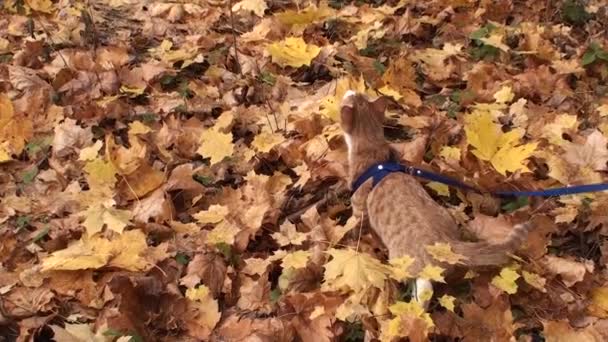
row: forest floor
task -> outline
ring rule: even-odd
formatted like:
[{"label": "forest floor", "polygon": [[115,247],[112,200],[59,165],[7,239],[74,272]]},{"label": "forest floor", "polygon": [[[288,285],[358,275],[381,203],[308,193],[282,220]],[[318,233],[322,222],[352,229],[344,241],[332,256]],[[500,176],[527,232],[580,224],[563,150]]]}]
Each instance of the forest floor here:
[{"label": "forest floor", "polygon": [[[141,0],[4,0],[0,20],[0,341],[362,341],[366,339],[425,341],[585,341],[608,341],[608,193],[600,192],[550,198],[515,198],[502,200],[420,180],[436,201],[447,208],[463,229],[463,237],[499,241],[518,222],[529,221],[535,226],[526,242],[506,266],[470,271],[456,279],[444,279],[443,269],[431,265],[424,271],[438,284],[427,312],[410,299],[406,258],[389,260],[379,239],[351,213],[345,147],[339,123],[339,101],[347,90],[392,97],[397,105],[389,110],[385,133],[406,162],[491,190],[538,189],[608,181],[608,7],[604,0],[484,0],[372,1],[202,0],[165,2]],[[454,260],[449,245],[436,247],[438,261]]]}]

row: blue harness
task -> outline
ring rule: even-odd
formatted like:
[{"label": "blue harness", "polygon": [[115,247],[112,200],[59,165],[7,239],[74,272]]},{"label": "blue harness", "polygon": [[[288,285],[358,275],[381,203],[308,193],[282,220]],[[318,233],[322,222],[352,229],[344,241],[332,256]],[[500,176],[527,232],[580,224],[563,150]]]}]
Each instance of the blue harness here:
[{"label": "blue harness", "polygon": [[[373,179],[373,188],[385,177],[392,173],[397,172],[405,173],[428,180],[459,188],[466,189],[480,193],[484,193],[479,189],[449,177],[410,166],[404,165],[394,162],[385,162],[372,165],[352,183],[352,192],[354,193],[364,183],[371,178]],[[582,193],[602,191],[608,190],[608,183],[598,183],[594,184],[590,184],[555,188],[544,190],[518,191],[496,191],[486,192],[500,197],[521,196],[558,196]]]}]

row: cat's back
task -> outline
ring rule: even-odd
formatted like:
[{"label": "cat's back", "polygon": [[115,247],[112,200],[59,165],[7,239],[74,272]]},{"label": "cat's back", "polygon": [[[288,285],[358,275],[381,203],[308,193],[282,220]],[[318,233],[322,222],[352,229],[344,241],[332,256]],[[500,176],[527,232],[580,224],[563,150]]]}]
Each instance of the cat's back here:
[{"label": "cat's back", "polygon": [[385,235],[408,234],[412,238],[425,240],[430,239],[436,241],[444,236],[451,238],[457,238],[457,225],[446,209],[435,202],[429,195],[416,178],[404,173],[394,173],[385,177],[371,192],[367,201],[368,212],[370,221],[380,233]]}]

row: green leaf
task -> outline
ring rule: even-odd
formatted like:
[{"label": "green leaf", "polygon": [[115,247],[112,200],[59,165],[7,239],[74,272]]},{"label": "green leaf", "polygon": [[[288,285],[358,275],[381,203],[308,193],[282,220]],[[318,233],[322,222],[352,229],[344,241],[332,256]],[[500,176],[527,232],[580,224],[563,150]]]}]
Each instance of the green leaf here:
[{"label": "green leaf", "polygon": [[582,58],[581,62],[582,66],[585,66],[593,63],[596,59],[596,55],[595,51],[589,50],[587,51],[586,51]]},{"label": "green leaf", "polygon": [[361,322],[357,321],[358,322],[347,322],[346,326],[346,330],[344,340],[346,342],[355,342],[364,341],[365,339],[365,332],[363,326]]},{"label": "green leaf", "polygon": [[562,16],[564,20],[572,24],[577,25],[582,25],[592,17],[588,12],[586,12],[585,8],[582,4],[577,1],[573,0],[568,0],[563,3],[562,9]]},{"label": "green leaf", "polygon": [[158,120],[158,116],[154,113],[150,112],[146,112],[139,115],[138,116],[140,121],[145,124],[151,124],[157,121]]},{"label": "green leaf", "polygon": [[119,337],[123,336],[123,333],[115,329],[110,328],[106,330],[102,333],[104,336],[113,337]]},{"label": "green leaf", "polygon": [[31,217],[26,215],[22,216],[17,217],[16,222],[17,229],[21,229],[24,228],[29,225],[31,221]]},{"label": "green leaf", "polygon": [[187,265],[188,264],[190,260],[188,256],[185,254],[180,252],[176,254],[175,259],[177,262],[183,265]]},{"label": "green leaf", "polygon": [[470,38],[476,40],[487,37],[496,27],[493,24],[489,23],[479,29],[475,31],[470,34]]},{"label": "green leaf", "polygon": [[280,289],[277,287],[270,292],[270,300],[272,304],[277,303],[280,298],[282,294]]},{"label": "green leaf", "polygon": [[258,76],[258,80],[271,86],[274,86],[276,82],[276,76],[273,74],[269,72],[263,72]]},{"label": "green leaf", "polygon": [[33,238],[32,243],[35,243],[43,239],[47,235],[49,231],[49,227],[47,226],[46,226]]},{"label": "green leaf", "polygon": [[213,178],[209,176],[205,176],[196,174],[193,177],[195,181],[205,186],[209,186],[213,185],[214,180]]},{"label": "green leaf", "polygon": [[22,179],[22,182],[25,184],[30,184],[35,178],[39,172],[39,170],[37,166],[33,166],[33,167],[26,171],[21,175]]},{"label": "green leaf", "polygon": [[374,60],[373,65],[374,68],[377,73],[381,75],[384,74],[385,70],[386,70],[386,66],[378,60]]},{"label": "green leaf", "polygon": [[503,205],[502,208],[505,211],[509,213],[514,211],[520,208],[527,206],[529,203],[528,197],[519,197],[513,201],[510,201]]}]

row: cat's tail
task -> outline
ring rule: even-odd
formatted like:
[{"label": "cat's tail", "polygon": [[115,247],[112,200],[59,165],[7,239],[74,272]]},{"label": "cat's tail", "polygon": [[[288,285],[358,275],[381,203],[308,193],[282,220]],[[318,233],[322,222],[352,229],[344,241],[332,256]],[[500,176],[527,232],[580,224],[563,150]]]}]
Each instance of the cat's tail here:
[{"label": "cat's tail", "polygon": [[499,265],[507,262],[509,258],[508,253],[515,251],[524,243],[532,226],[529,222],[520,224],[516,224],[503,243],[497,244],[493,244],[484,241],[480,242],[453,242],[452,247],[453,251],[466,257],[461,263],[467,266],[490,266]]}]

